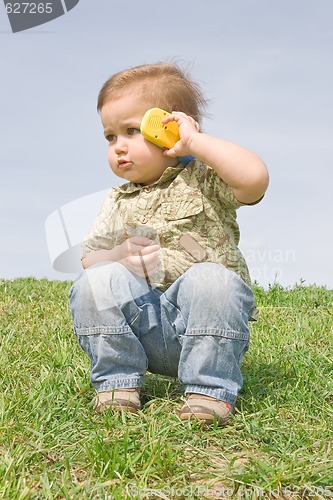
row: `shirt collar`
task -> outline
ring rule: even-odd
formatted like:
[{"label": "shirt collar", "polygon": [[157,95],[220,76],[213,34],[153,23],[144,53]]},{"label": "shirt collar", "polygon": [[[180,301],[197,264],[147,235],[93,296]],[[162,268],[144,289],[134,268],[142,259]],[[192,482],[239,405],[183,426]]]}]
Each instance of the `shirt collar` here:
[{"label": "shirt collar", "polygon": [[[167,167],[159,179],[153,183],[148,186],[152,187],[156,187],[161,185],[165,182],[173,179],[186,167],[180,162],[177,166],[173,167]],[[133,193],[140,190],[145,186],[141,184],[137,184],[133,182],[129,182],[124,184],[123,184],[114,188],[114,191],[118,193]]]}]

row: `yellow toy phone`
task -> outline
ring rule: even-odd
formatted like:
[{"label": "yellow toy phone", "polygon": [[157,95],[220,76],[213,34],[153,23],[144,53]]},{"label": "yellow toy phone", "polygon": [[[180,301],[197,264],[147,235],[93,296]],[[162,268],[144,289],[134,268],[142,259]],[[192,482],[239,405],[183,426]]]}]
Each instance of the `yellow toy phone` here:
[{"label": "yellow toy phone", "polygon": [[161,148],[166,149],[171,149],[180,138],[177,122],[172,122],[165,124],[162,123],[162,119],[171,114],[159,108],[152,108],[147,111],[143,117],[141,124],[140,131],[144,138]]}]

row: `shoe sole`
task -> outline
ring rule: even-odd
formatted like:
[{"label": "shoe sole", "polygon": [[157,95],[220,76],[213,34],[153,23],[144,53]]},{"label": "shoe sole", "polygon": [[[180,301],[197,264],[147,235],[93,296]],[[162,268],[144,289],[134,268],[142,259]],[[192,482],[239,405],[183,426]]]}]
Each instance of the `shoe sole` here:
[{"label": "shoe sole", "polygon": [[224,419],[220,418],[215,414],[213,415],[209,413],[199,412],[182,412],[180,415],[180,419],[184,421],[185,420],[198,420],[203,421],[207,424],[213,424],[215,420],[221,425],[221,426],[226,425],[229,420],[230,416],[224,418]]}]

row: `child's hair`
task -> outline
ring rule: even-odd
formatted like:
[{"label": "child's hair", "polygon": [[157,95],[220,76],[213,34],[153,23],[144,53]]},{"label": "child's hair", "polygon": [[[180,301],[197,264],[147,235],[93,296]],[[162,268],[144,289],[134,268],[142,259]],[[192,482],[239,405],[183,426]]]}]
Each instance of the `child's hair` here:
[{"label": "child's hair", "polygon": [[143,100],[146,100],[150,107],[159,107],[169,112],[176,111],[181,111],[192,117],[199,122],[203,115],[203,111],[207,103],[198,85],[189,78],[177,65],[166,62],[142,65],[119,72],[110,77],[105,83],[99,93],[97,107],[99,112],[107,101],[113,100],[132,92],[134,87],[139,92]]}]

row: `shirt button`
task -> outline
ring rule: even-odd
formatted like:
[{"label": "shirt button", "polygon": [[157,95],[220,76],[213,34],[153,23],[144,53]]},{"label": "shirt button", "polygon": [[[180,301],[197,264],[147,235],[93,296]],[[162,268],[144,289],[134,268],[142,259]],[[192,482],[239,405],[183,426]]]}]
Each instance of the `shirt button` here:
[{"label": "shirt button", "polygon": [[143,191],[148,193],[149,191],[150,193],[151,189],[150,187],[145,187],[144,186]]},{"label": "shirt button", "polygon": [[148,220],[144,215],[141,219],[141,223],[144,224],[145,224],[149,221]]}]

